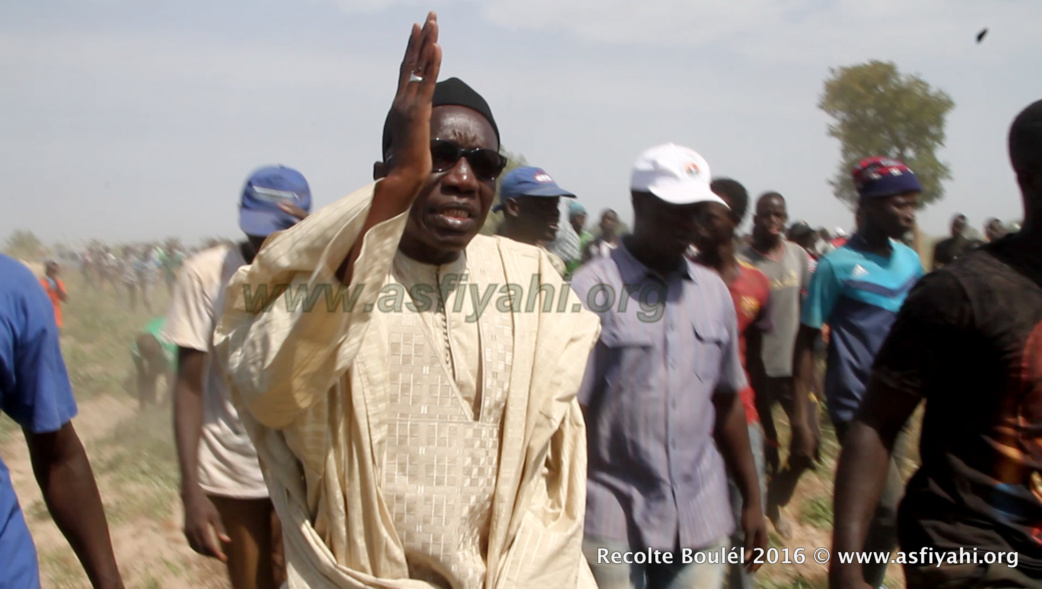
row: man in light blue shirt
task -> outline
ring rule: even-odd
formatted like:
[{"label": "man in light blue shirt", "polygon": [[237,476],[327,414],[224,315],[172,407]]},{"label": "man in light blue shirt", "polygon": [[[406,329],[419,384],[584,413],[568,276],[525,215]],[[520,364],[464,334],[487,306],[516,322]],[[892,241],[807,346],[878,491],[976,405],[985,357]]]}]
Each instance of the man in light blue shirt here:
[{"label": "man in light blue shirt", "polygon": [[[589,455],[584,550],[600,589],[689,589],[721,586],[727,563],[721,557],[736,526],[744,532],[745,544],[730,554],[745,549],[746,563],[752,562],[754,548],[765,548],[766,534],[758,480],[739,391],[748,386],[740,360],[736,315],[729,289],[715,272],[685,258],[698,219],[709,202],[727,206],[710,188],[710,169],[702,157],[688,148],[670,144],[647,150],[636,163],[631,182],[635,220],[634,231],[619,247],[579,268],[571,285],[585,305],[600,316],[603,330],[588,363],[578,397],[586,416]],[[732,517],[725,465],[733,472],[744,501],[739,522]],[[611,558],[611,553],[651,553],[670,556],[631,564]],[[703,561],[683,562],[684,553],[703,552]]]}]

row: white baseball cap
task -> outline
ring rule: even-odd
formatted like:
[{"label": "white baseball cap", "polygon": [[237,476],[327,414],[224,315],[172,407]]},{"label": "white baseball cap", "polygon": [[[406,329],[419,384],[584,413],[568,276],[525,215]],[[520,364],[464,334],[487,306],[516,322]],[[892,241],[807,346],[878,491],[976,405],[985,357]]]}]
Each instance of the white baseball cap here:
[{"label": "white baseball cap", "polygon": [[702,156],[690,148],[668,143],[651,148],[643,152],[635,162],[631,178],[631,190],[639,192],[648,192],[668,203],[682,205],[703,202],[714,202],[727,206],[727,203],[711,190],[711,172],[708,164]]}]

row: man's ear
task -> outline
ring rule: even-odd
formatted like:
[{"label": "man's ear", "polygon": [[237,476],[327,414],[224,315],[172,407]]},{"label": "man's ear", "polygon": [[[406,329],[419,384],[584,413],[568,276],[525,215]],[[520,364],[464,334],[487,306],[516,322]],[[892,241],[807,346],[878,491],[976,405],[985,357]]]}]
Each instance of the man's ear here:
[{"label": "man's ear", "polygon": [[386,177],[388,171],[388,167],[386,163],[381,161],[378,161],[373,164],[373,179],[378,180]]},{"label": "man's ear", "polygon": [[518,217],[520,213],[520,208],[519,203],[517,199],[508,199],[503,202],[504,210],[507,215],[514,217]]}]

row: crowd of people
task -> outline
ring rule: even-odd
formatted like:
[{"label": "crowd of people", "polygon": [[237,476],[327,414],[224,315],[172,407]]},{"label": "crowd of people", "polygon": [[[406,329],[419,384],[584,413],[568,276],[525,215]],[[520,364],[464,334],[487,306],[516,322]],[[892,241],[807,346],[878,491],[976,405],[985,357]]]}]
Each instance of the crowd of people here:
[{"label": "crowd of people", "polygon": [[[834,551],[934,551],[943,555],[969,548],[1016,555],[1016,563],[902,562],[909,587],[1039,587],[1042,583],[1042,112],[1042,100],[1018,114],[1009,131],[1009,154],[1026,209],[1022,227],[1006,236],[1000,223],[986,223],[987,242],[974,242],[961,215],[952,220],[952,237],[938,243],[929,275],[912,247],[920,182],[903,162],[868,154],[851,173],[859,198],[854,232],[827,231],[789,220],[786,197],[772,190],[754,200],[738,180],[712,176],[709,163],[693,149],[668,142],[642,151],[631,171],[632,232],[621,232],[618,212],[606,209],[591,234],[581,196],[563,188],[541,167],[506,169],[498,126],[486,99],[459,78],[439,80],[438,22],[433,14],[412,30],[371,183],[314,214],[305,176],[286,166],[266,166],[251,173],[240,196],[241,239],[192,254],[160,246],[86,252],[83,273],[92,284],[126,288],[131,306],[164,274],[173,294],[170,310],[147,325],[132,346],[142,405],[157,402],[157,379],[170,376],[187,543],[198,553],[225,561],[233,588],[369,587],[678,589],[755,586],[771,525],[784,541],[794,538],[787,508],[803,475],[820,464],[823,419],[832,425],[842,449],[835,481]],[[0,257],[0,408],[24,427],[47,505],[96,587],[122,587],[91,467],[70,423],[77,410],[59,348],[59,303],[67,297],[55,263],[41,283],[15,261]],[[0,588],[39,587],[36,555],[4,469],[0,474]],[[882,587],[888,564],[831,561],[829,587]],[[906,487],[900,471],[910,416],[925,399],[920,465]],[[340,297],[302,310],[283,295],[302,291]],[[774,405],[788,417],[790,445],[782,447]],[[493,209],[504,213],[496,235],[479,234]],[[751,210],[751,234],[737,231]],[[560,198],[570,199],[563,224]]]},{"label": "crowd of people", "polygon": [[186,251],[178,242],[172,240],[167,243],[149,243],[126,245],[116,249],[117,255],[111,247],[98,245],[86,248],[81,252],[73,254],[72,259],[76,263],[87,286],[100,289],[110,288],[115,292],[125,292],[130,310],[136,309],[138,301],[151,313],[151,292],[162,282],[172,294],[176,275],[184,260],[191,252]]}]

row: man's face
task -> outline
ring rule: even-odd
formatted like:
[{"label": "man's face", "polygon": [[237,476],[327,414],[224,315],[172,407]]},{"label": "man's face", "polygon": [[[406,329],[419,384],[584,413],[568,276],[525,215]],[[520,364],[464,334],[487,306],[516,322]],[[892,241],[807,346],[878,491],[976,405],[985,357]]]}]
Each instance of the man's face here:
[{"label": "man's face", "polygon": [[577,214],[571,215],[570,220],[573,228],[577,233],[581,234],[585,226],[587,218],[587,213],[579,213]]},{"label": "man's face", "polygon": [[989,241],[994,241],[1004,236],[1005,231],[1001,223],[998,219],[992,219],[985,225],[985,235]]},{"label": "man's face", "polygon": [[605,236],[614,236],[618,229],[618,218],[616,212],[610,211],[603,214],[600,223],[601,234]]},{"label": "man's face", "polygon": [[697,216],[695,230],[693,234],[693,243],[701,251],[707,251],[715,248],[733,239],[735,226],[728,208],[718,203],[708,202],[702,204]]},{"label": "man's face", "polygon": [[45,269],[46,275],[50,277],[56,277],[59,273],[59,267],[57,263],[51,263],[47,264]]},{"label": "man's face", "polygon": [[954,238],[962,235],[966,228],[967,222],[965,217],[960,216],[955,218],[952,223],[951,228],[951,234]]},{"label": "man's face", "polygon": [[770,196],[760,200],[757,205],[756,212],[753,219],[753,234],[758,239],[778,240],[783,235],[788,219],[786,204],[783,198],[776,196]]},{"label": "man's face", "polygon": [[888,237],[895,239],[901,239],[910,231],[914,230],[915,224],[915,212],[918,194],[914,191],[887,197],[883,197],[871,200],[867,208],[867,212],[875,223],[881,228]]},{"label": "man's face", "polygon": [[[440,172],[432,172],[410,210],[400,246],[408,252],[423,252],[424,258],[439,259],[462,251],[479,232],[491,207],[495,190],[495,178],[478,178],[466,157],[461,157],[450,169]],[[433,108],[431,122],[431,137],[454,143],[464,150],[482,148],[499,151],[495,132],[489,121],[475,111],[462,106],[441,106]]]},{"label": "man's face", "polygon": [[702,203],[679,205],[670,204],[652,195],[642,195],[634,200],[635,224],[635,232],[639,231],[641,240],[646,244],[658,255],[669,258],[683,255],[692,242]]},{"label": "man's face", "polygon": [[549,242],[554,240],[559,229],[560,212],[559,207],[560,197],[548,197],[520,196],[509,200],[505,203],[506,213],[514,217],[518,232],[522,242],[534,245],[540,242]]}]

